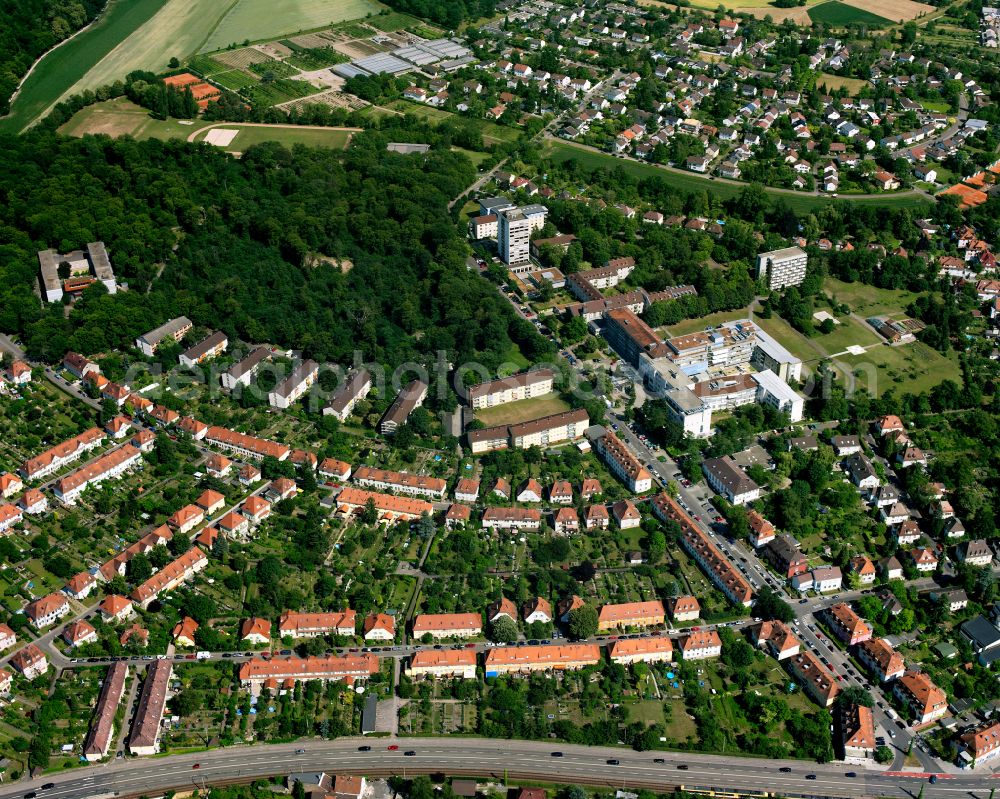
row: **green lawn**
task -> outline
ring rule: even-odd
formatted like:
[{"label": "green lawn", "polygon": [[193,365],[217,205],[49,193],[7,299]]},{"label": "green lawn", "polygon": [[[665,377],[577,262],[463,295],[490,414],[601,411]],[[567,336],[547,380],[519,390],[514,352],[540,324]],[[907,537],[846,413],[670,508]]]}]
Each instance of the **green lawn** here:
[{"label": "green lawn", "polygon": [[830,2],[822,3],[809,9],[808,14],[813,23],[823,23],[835,26],[843,26],[860,23],[874,26],[890,24],[889,20],[865,10],[856,8],[836,0]]},{"label": "green lawn", "polygon": [[12,105],[11,113],[0,120],[0,133],[18,133],[42,115],[66,92],[106,55],[151,18],[166,4],[169,0],[111,0],[98,21],[85,31],[51,52],[43,58],[23,84]]},{"label": "green lawn", "polygon": [[[723,200],[737,196],[743,189],[743,184],[715,181],[693,174],[670,170],[658,166],[629,159],[619,159],[612,155],[596,151],[564,141],[548,141],[545,146],[545,152],[556,164],[575,159],[585,170],[606,170],[620,168],[626,173],[641,179],[658,177],[675,188],[686,192],[707,191],[713,196]],[[911,208],[923,206],[928,202],[922,196],[914,194],[888,195],[864,199],[843,197],[838,200],[786,190],[767,188],[767,192],[773,200],[782,199],[794,212],[803,213],[813,212],[834,202],[847,203],[874,203],[881,207],[904,207]]]},{"label": "green lawn", "polygon": [[820,334],[816,335],[813,340],[829,354],[834,354],[844,351],[850,345],[865,346],[882,342],[880,337],[868,328],[850,317],[843,317],[838,319],[839,324],[836,325],[834,331],[826,335]]},{"label": "green lawn", "polygon": [[949,359],[921,342],[914,343],[894,347],[886,345],[872,348],[863,355],[838,357],[835,362],[852,370],[861,370],[862,374],[857,377],[859,387],[866,387],[872,395],[879,395],[894,387],[898,393],[910,392],[916,394],[925,392],[947,379],[961,384],[961,373],[957,360]]},{"label": "green lawn", "polygon": [[554,392],[544,396],[510,403],[492,408],[477,410],[475,416],[487,426],[516,423],[535,419],[569,410],[569,405]]},{"label": "green lawn", "polygon": [[451,120],[473,122],[480,130],[486,143],[491,144],[515,141],[521,133],[518,129],[504,126],[485,120],[462,117],[445,110],[435,108],[406,100],[397,100],[384,106],[390,111],[395,111],[414,115],[433,122],[440,122]]},{"label": "green lawn", "polygon": [[[236,124],[225,123],[216,127],[226,129],[240,129],[234,139],[224,149],[230,152],[242,152],[253,145],[265,142],[277,142],[289,148],[297,144],[315,147],[323,147],[337,149],[344,149],[349,141],[352,132],[341,129],[308,129],[269,127],[246,127]],[[208,131],[197,134],[195,141],[203,141]]]},{"label": "green lawn", "polygon": [[824,292],[841,303],[846,303],[857,315],[866,317],[883,314],[893,314],[901,312],[917,298],[917,293],[900,290],[882,289],[861,283],[847,283],[827,276],[823,285]]},{"label": "green lawn", "polygon": [[338,0],[332,3],[328,0],[235,0],[226,13],[202,43],[199,52],[212,52],[246,40],[255,41],[264,40],[286,34],[323,27],[347,20],[361,18],[378,12],[383,6],[374,0]]}]

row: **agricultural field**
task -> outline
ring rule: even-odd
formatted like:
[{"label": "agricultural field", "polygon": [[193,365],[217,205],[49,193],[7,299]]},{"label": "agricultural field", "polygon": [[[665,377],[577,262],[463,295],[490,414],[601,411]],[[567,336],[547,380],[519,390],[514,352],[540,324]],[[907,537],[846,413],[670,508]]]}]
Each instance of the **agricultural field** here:
[{"label": "agricultural field", "polygon": [[552,394],[541,397],[523,400],[492,408],[477,410],[475,415],[477,419],[487,426],[518,423],[569,410],[569,405],[556,395]]},{"label": "agricultural field", "polygon": [[210,52],[223,49],[237,43],[264,40],[284,34],[324,27],[340,22],[364,17],[369,14],[376,14],[383,7],[374,0],[298,0],[236,0],[200,45],[197,52]]},{"label": "agricultural field", "polygon": [[0,120],[0,133],[18,133],[33,123],[39,116],[43,115],[102,59],[159,11],[170,0],[110,0],[109,5],[97,21],[88,29],[47,54],[24,81],[12,104],[11,113]]},{"label": "agricultural field", "polygon": [[862,0],[843,0],[844,4],[848,5],[863,11],[869,11],[893,22],[901,23],[915,19],[935,11],[935,6],[913,0],[877,0],[873,3]]},{"label": "agricultural field", "polygon": [[831,2],[822,3],[809,9],[808,14],[813,23],[837,26],[845,26],[851,24],[864,24],[876,26],[888,24],[889,20],[864,9],[850,5],[839,0],[831,0]]}]

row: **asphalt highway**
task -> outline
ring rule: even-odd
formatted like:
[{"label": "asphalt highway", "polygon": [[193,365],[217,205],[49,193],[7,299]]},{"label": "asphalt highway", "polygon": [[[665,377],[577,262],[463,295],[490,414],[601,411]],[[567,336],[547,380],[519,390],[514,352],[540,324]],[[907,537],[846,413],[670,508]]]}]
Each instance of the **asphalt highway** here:
[{"label": "asphalt highway", "polygon": [[578,746],[554,743],[460,738],[434,739],[347,738],[338,740],[240,747],[158,758],[120,760],[0,787],[0,799],[10,799],[37,792],[39,799],[94,799],[98,797],[147,795],[298,772],[352,773],[379,776],[438,773],[486,778],[670,790],[680,786],[767,791],[793,797],[915,797],[923,784],[925,798],[987,795],[997,783],[989,773],[966,776],[941,775],[937,784],[930,784],[928,775],[857,771],[856,777],[848,777],[851,767],[840,764],[819,765],[794,761],[775,761],[680,753],[641,753],[618,748]]}]

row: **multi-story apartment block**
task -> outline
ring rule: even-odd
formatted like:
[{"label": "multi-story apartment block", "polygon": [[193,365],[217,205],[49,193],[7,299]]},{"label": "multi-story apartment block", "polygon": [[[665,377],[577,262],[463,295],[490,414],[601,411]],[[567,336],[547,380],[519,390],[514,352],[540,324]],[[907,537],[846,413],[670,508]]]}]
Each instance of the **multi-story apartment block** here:
[{"label": "multi-story apartment block", "polygon": [[530,236],[532,228],[531,221],[521,210],[515,208],[500,212],[498,216],[498,250],[501,260],[510,267],[515,274],[526,272],[531,269],[530,256]]},{"label": "multi-story apartment block", "polygon": [[666,612],[662,602],[658,600],[604,605],[599,612],[598,630],[603,631],[633,627],[643,628],[665,624]]},{"label": "multi-story apartment block", "polygon": [[794,246],[778,250],[761,253],[757,257],[757,279],[764,279],[769,290],[776,290],[791,286],[800,285],[804,280],[806,275],[808,258],[806,252],[798,247]]},{"label": "multi-story apartment block", "polygon": [[633,366],[638,366],[641,355],[645,354],[652,358],[664,357],[669,350],[660,337],[641,319],[630,308],[615,308],[604,313],[605,322],[603,334],[612,348]]},{"label": "multi-story apartment block", "polygon": [[61,593],[55,592],[25,605],[24,614],[33,627],[39,630],[54,624],[69,613],[71,609],[66,597]]},{"label": "multi-story apartment block", "polygon": [[761,489],[741,468],[726,458],[713,458],[703,462],[703,469],[710,487],[718,494],[724,497],[732,504],[744,505],[754,501],[760,497]]},{"label": "multi-story apartment block", "polygon": [[658,493],[651,502],[653,514],[662,521],[670,520],[679,524],[682,531],[681,542],[685,549],[709,576],[712,581],[734,604],[747,607],[753,602],[753,593],[750,585],[728,559],[715,545],[708,536],[680,506],[676,500],[665,493]]},{"label": "multi-story apartment block", "polygon": [[872,628],[846,603],[841,602],[829,608],[826,613],[827,622],[836,635],[845,645],[852,646],[870,640],[872,636]]},{"label": "multi-story apartment block", "polygon": [[989,720],[960,734],[955,743],[957,757],[956,761],[961,768],[972,769],[982,766],[995,760],[1000,754],[1000,722]]},{"label": "multi-story apartment block", "polygon": [[720,657],[722,644],[719,634],[714,630],[695,630],[681,638],[679,648],[684,660],[698,660]]},{"label": "multi-story apartment block", "polygon": [[323,409],[323,415],[331,415],[344,423],[350,416],[358,402],[362,401],[370,393],[372,386],[371,375],[367,369],[362,368],[352,373],[330,401]]},{"label": "multi-story apartment block", "polygon": [[336,635],[348,637],[354,636],[356,631],[356,612],[350,608],[340,612],[320,613],[303,613],[291,611],[285,611],[279,619],[278,628],[280,637],[288,636],[295,638],[313,638],[328,635]]},{"label": "multi-story apartment block", "polygon": [[888,682],[901,676],[905,671],[905,665],[902,657],[886,640],[878,638],[871,638],[862,642],[857,651],[858,659],[877,677],[880,682]]},{"label": "multi-story apartment block", "polygon": [[822,707],[828,707],[832,705],[840,691],[835,679],[822,664],[817,656],[810,651],[805,650],[785,661],[789,671],[810,697]]},{"label": "multi-story apartment block", "polygon": [[415,639],[419,639],[425,635],[430,635],[434,639],[459,638],[468,638],[482,635],[482,619],[479,613],[444,613],[442,614],[420,614],[416,616],[412,624],[412,634]]},{"label": "multi-story apartment block", "polygon": [[379,671],[379,660],[377,656],[369,654],[297,658],[293,657],[267,660],[261,658],[244,662],[239,669],[239,678],[242,687],[256,694],[264,685],[281,685],[288,682],[295,683],[301,681],[326,681],[366,680]]},{"label": "multi-story apartment block", "polygon": [[383,491],[387,490],[410,496],[419,496],[434,499],[443,499],[447,486],[446,481],[440,478],[386,470],[365,466],[358,466],[354,471],[352,480],[362,486]]},{"label": "multi-story apartment block", "polygon": [[157,350],[164,340],[168,339],[179,343],[192,328],[194,324],[184,316],[172,319],[160,326],[136,339],[136,347],[148,357],[154,356]]},{"label": "multi-story apartment block", "polygon": [[130,596],[133,601],[145,610],[160,594],[171,591],[188,580],[207,566],[208,559],[205,553],[197,547],[193,547],[162,568],[143,583],[135,588]]},{"label": "multi-story apartment block", "polygon": [[222,386],[229,390],[233,390],[240,386],[249,386],[253,380],[261,365],[271,357],[271,351],[265,347],[257,347],[236,363],[225,373],[221,377]]},{"label": "multi-story apartment block", "polygon": [[146,673],[128,742],[129,751],[135,756],[148,756],[157,754],[162,728],[161,722],[167,699],[172,671],[172,660],[158,660],[151,663]]},{"label": "multi-story apartment block", "polygon": [[532,446],[545,447],[581,437],[590,425],[589,415],[586,410],[581,408],[556,414],[525,422],[470,431],[466,435],[470,448],[474,454],[500,449],[511,448],[526,449]]},{"label": "multi-story apartment block", "polygon": [[266,457],[273,457],[279,461],[285,461],[289,456],[291,451],[289,447],[283,444],[241,433],[217,426],[210,426],[205,436],[206,442],[239,456],[255,460],[262,460]]},{"label": "multi-story apartment block", "polygon": [[308,391],[318,377],[318,364],[314,361],[307,359],[296,364],[290,374],[275,386],[269,394],[269,404],[273,407],[285,409],[290,407]]},{"label": "multi-story apartment block", "polygon": [[630,665],[636,663],[668,662],[672,660],[673,646],[669,637],[658,637],[634,639],[620,639],[614,642],[609,649],[609,658],[611,662],[623,665]]},{"label": "multi-story apartment block", "polygon": [[344,516],[352,515],[365,508],[370,498],[374,505],[379,517],[379,522],[389,524],[401,520],[411,521],[419,518],[424,514],[433,515],[433,505],[427,501],[367,491],[347,486],[337,496],[335,500],[338,513]]},{"label": "multi-story apartment block", "polygon": [[179,364],[186,367],[192,367],[225,352],[228,347],[228,336],[217,330],[179,355]]},{"label": "multi-story apartment block", "polygon": [[79,459],[83,454],[100,446],[104,442],[106,435],[100,428],[94,427],[24,462],[18,471],[26,479],[40,479]]},{"label": "multi-story apartment block", "polygon": [[540,529],[542,516],[541,510],[530,508],[495,507],[489,507],[484,510],[482,518],[482,525],[483,529],[500,530],[529,530],[536,531]]},{"label": "multi-story apartment block", "polygon": [[926,673],[915,671],[907,671],[894,683],[893,692],[898,699],[908,705],[914,713],[914,726],[926,724],[944,716],[947,711],[947,697],[944,691],[934,684]]},{"label": "multi-story apartment block", "polygon": [[[77,294],[96,281],[103,283],[109,294],[117,294],[117,285],[115,276],[104,242],[92,242],[87,244],[85,250],[77,250],[63,254],[51,249],[38,252],[40,285],[42,294],[46,302],[60,302],[65,294]],[[68,268],[69,274],[65,280],[59,275],[60,267],[65,264]]]},{"label": "multi-story apartment block", "polygon": [[471,407],[478,409],[491,407],[521,400],[543,396],[551,392],[553,388],[555,373],[549,369],[537,369],[473,386],[468,389],[468,400]]},{"label": "multi-story apartment block", "polygon": [[416,378],[401,390],[379,422],[379,432],[383,435],[393,435],[398,428],[405,424],[413,410],[422,406],[428,390],[428,384]]},{"label": "multi-story apartment block", "polygon": [[65,477],[57,481],[53,489],[55,495],[64,505],[72,505],[87,487],[100,484],[107,479],[116,479],[141,462],[142,454],[130,444],[125,444],[90,463],[72,472]]},{"label": "multi-story apartment block", "polygon": [[634,493],[642,493],[650,490],[652,486],[652,476],[636,457],[614,433],[598,427],[592,440],[592,444],[596,452],[605,462],[610,470],[614,474]]},{"label": "multi-story apartment block", "polygon": [[467,650],[450,651],[422,650],[414,654],[405,670],[406,675],[412,678],[421,677],[474,679],[476,676],[477,656],[475,651]]},{"label": "multi-story apartment block", "polygon": [[117,711],[124,693],[125,684],[128,676],[128,666],[123,662],[116,662],[111,665],[104,680],[91,725],[84,743],[83,754],[88,761],[95,762],[107,756],[113,741],[114,722]]},{"label": "multi-story apartment block", "polygon": [[560,671],[575,670],[598,664],[601,660],[601,649],[595,644],[568,644],[566,645],[549,645],[493,648],[487,653],[485,661],[485,677],[491,677],[513,673],[525,673],[556,670]]}]

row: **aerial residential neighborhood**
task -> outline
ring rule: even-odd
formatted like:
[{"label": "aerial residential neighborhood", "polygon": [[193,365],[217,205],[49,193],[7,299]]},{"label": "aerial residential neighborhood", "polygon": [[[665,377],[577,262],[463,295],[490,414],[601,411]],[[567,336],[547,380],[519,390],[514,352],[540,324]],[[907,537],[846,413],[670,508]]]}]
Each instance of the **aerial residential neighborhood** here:
[{"label": "aerial residential neighborhood", "polygon": [[401,799],[504,796],[510,799],[678,799],[691,796],[896,797],[992,796],[1000,753],[1000,522],[1000,280],[994,248],[1000,228],[1000,10],[964,2],[825,0],[673,5],[652,0],[256,3],[171,0],[85,3],[29,2],[5,11],[0,62],[0,239],[0,799],[142,797]]}]

